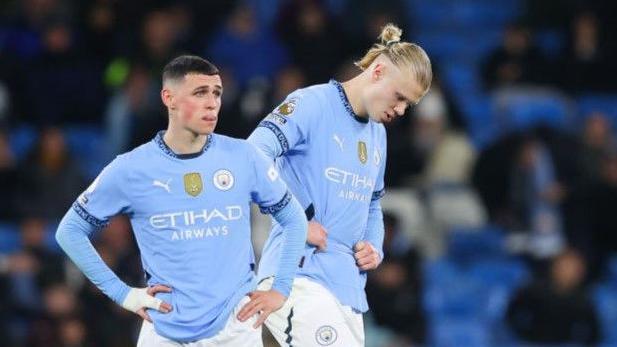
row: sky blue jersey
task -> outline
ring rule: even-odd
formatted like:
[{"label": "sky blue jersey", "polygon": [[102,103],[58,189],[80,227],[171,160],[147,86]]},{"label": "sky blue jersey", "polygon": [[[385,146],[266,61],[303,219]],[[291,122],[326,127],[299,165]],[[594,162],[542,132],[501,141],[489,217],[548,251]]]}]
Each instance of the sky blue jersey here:
[{"label": "sky blue jersey", "polygon": [[[317,85],[295,91],[263,120],[248,139],[275,161],[282,177],[307,213],[308,219],[313,218],[328,230],[328,243],[325,252],[315,252],[315,248],[307,247],[298,275],[310,278],[322,284],[332,292],[341,303],[363,312],[368,309],[365,293],[366,273],[360,271],[353,256],[353,247],[359,240],[369,240],[382,254],[383,234],[383,218],[379,201],[384,192],[384,176],[386,157],[386,133],[383,125],[355,115],[340,83],[333,80],[327,84]],[[258,278],[273,276],[282,239],[281,227],[274,222],[272,233],[266,243],[259,266]]]},{"label": "sky blue jersey", "polygon": [[[165,314],[149,309],[157,333],[177,341],[192,341],[213,336],[222,329],[230,314],[241,298],[255,287],[254,260],[250,231],[250,201],[256,202],[265,213],[276,213],[286,208],[293,198],[274,166],[266,157],[246,141],[215,134],[210,135],[202,151],[196,154],[177,155],[163,142],[161,131],[152,141],[118,157],[109,164],[73,205],[74,211],[91,225],[101,227],[114,215],[126,214],[130,219],[141,255],[148,285],[163,284],[172,287],[172,293],[158,293],[157,297],[173,305],[173,311]],[[289,288],[282,288],[282,292],[287,296]],[[305,239],[301,237],[299,251]],[[291,287],[291,280],[285,286]],[[292,280],[296,269],[290,276]]]}]

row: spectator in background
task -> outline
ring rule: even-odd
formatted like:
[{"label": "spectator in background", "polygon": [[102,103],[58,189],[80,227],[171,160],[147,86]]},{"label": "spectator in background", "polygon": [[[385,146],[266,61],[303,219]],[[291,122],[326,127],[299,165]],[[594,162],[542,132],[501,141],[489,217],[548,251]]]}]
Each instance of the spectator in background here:
[{"label": "spectator in background", "polygon": [[64,135],[59,128],[50,127],[42,130],[40,134],[39,140],[25,162],[19,169],[19,180],[17,192],[17,207],[22,216],[34,215],[58,221],[63,215],[64,211],[70,207],[74,198],[83,189],[85,180],[81,171],[71,158]]},{"label": "spectator in background", "polygon": [[589,241],[589,243],[578,242],[577,245],[589,246],[585,250],[588,258],[593,266],[591,269],[596,277],[603,274],[603,272],[606,268],[605,264],[609,257],[617,253],[617,235],[614,228],[617,224],[617,215],[616,211],[617,201],[617,154],[614,148],[611,152],[607,153],[602,160],[599,180],[585,193],[585,199],[577,206],[584,219],[584,224],[585,229],[581,230],[585,241]]},{"label": "spectator in background", "polygon": [[280,104],[285,98],[289,94],[295,90],[304,87],[309,83],[307,73],[302,67],[296,66],[288,66],[280,70],[275,79],[273,89],[268,108],[271,109]]},{"label": "spectator in background", "polygon": [[272,81],[277,71],[287,63],[288,59],[287,51],[269,29],[261,26],[256,20],[254,11],[249,4],[239,4],[229,17],[227,23],[219,32],[215,34],[207,48],[207,56],[212,57],[212,61],[232,76],[242,90],[248,87],[251,81],[260,80]]},{"label": "spectator in background", "polygon": [[568,250],[560,254],[554,258],[550,269],[548,281],[537,280],[519,290],[514,296],[509,305],[507,312],[507,323],[518,338],[524,343],[594,345],[600,341],[601,335],[597,314],[586,290],[583,286],[583,281],[586,271],[586,265],[583,258],[576,251]]},{"label": "spectator in background", "polygon": [[513,218],[511,228],[514,232],[523,232],[518,236],[525,236],[524,246],[525,250],[530,252],[535,258],[544,259],[558,253],[563,246],[562,223],[562,216],[560,208],[560,203],[564,197],[565,193],[564,187],[557,181],[553,160],[551,154],[543,143],[533,138],[528,138],[521,143],[510,177],[511,182],[510,195]]},{"label": "spectator in background", "polygon": [[21,247],[19,251],[4,255],[0,254],[0,282],[4,282],[4,289],[11,299],[6,302],[10,312],[7,330],[11,339],[22,340],[26,337],[27,333],[43,313],[41,308],[44,301],[43,294],[44,288],[60,283],[66,278],[62,258],[48,249],[45,243],[46,229],[46,221],[36,217],[28,217],[23,220],[20,227],[21,241]]},{"label": "spectator in background", "polygon": [[389,126],[392,134],[388,140],[388,146],[389,156],[397,159],[392,161],[386,169],[386,175],[389,179],[389,185],[401,185],[405,186],[418,185],[422,188],[430,188],[431,185],[439,183],[457,183],[466,184],[469,178],[471,167],[475,158],[475,153],[460,121],[458,114],[437,81],[434,82],[424,99],[412,110],[413,116],[404,118],[395,126]]},{"label": "spectator in background", "polygon": [[399,220],[391,214],[384,213],[384,221],[385,233],[383,249],[384,253],[384,260],[378,268],[369,274],[367,282],[367,296],[371,304],[371,312],[377,324],[391,329],[397,336],[397,343],[392,345],[421,345],[425,344],[426,324],[421,296],[422,290],[422,276],[419,255],[406,237],[405,232],[401,231]]},{"label": "spectator in background", "polygon": [[144,66],[136,65],[131,68],[123,87],[117,91],[113,97],[109,100],[105,117],[107,144],[106,148],[108,156],[112,158],[134,146],[137,142],[141,143],[141,139],[149,137],[149,133],[159,121],[166,121],[164,114],[158,104],[159,96],[158,83],[153,80]]},{"label": "spectator in background", "polygon": [[0,221],[16,221],[18,217],[17,213],[15,210],[15,200],[16,190],[15,183],[17,180],[17,168],[14,156],[11,150],[8,135],[4,130],[0,130],[0,196],[2,197],[0,200]]},{"label": "spectator in background", "polygon": [[[392,22],[397,23],[410,23],[405,16],[407,12],[407,6],[404,0],[383,0],[379,1],[365,0],[357,0],[353,1],[346,1],[342,14],[338,20],[338,24],[345,36],[345,40],[339,44],[338,51],[344,51],[346,56],[356,57],[362,55],[367,46],[371,46],[379,36],[382,28],[388,23]],[[413,37],[412,31],[402,25],[402,29]]]},{"label": "spectator in background", "polygon": [[67,122],[99,121],[101,117],[100,110],[104,102],[106,94],[102,84],[101,67],[88,61],[82,54],[77,39],[78,34],[66,19],[60,18],[55,18],[47,22],[41,34],[42,46],[42,52],[31,60],[26,62],[23,69],[24,93],[26,102],[23,117],[40,125],[56,124]]},{"label": "spectator in background", "polygon": [[587,116],[585,120],[585,124],[581,136],[582,143],[581,148],[582,153],[579,155],[583,184],[588,185],[597,182],[601,179],[602,168],[602,164],[607,155],[614,149],[617,144],[614,136],[612,132],[611,125],[605,114],[598,112],[594,112]]},{"label": "spectator in background", "polygon": [[442,183],[466,185],[469,181],[471,166],[475,159],[475,151],[468,137],[460,127],[452,124],[449,107],[445,96],[438,85],[433,87],[422,102],[417,107],[415,111],[415,142],[417,147],[427,151],[427,163],[422,175],[422,183],[427,187]]},{"label": "spectator in background", "polygon": [[31,332],[28,336],[27,341],[28,346],[36,347],[59,346],[73,347],[70,345],[67,346],[66,342],[78,343],[77,346],[84,345],[86,332],[83,324],[76,323],[68,324],[70,322],[79,321],[78,315],[81,308],[74,293],[65,284],[54,284],[44,288],[42,308],[44,308],[36,320],[32,323]]},{"label": "spectator in background", "polygon": [[568,72],[561,75],[563,86],[570,91],[574,92],[615,89],[609,54],[603,40],[600,24],[596,15],[591,12],[582,12],[575,16],[571,24],[570,39],[565,54],[563,70]]},{"label": "spectator in background", "polygon": [[[289,3],[281,11],[278,27],[279,36],[283,39],[290,51],[290,55],[296,65],[306,73],[307,84],[321,83],[332,77],[332,73],[336,67],[343,59],[344,50],[340,47],[343,38],[338,28],[330,17],[321,0],[302,0]],[[281,101],[285,94],[277,101]]]},{"label": "spectator in background", "polygon": [[484,69],[483,73],[485,87],[491,89],[502,87],[520,86],[526,84],[535,84],[550,81],[550,75],[549,68],[537,47],[533,45],[530,30],[525,26],[521,24],[512,24],[506,29],[501,46],[495,49],[488,57],[483,65]]}]

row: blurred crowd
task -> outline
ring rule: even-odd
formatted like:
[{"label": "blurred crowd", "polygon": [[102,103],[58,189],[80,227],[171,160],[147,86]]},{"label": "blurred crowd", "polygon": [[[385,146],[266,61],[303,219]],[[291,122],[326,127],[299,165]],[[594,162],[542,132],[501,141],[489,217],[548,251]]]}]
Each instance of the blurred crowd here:
[{"label": "blurred crowd", "polygon": [[[456,329],[471,323],[444,324],[463,317],[480,318],[446,302],[461,293],[442,292],[443,285],[461,273],[466,279],[474,267],[459,267],[471,258],[494,263],[522,264],[522,273],[506,289],[500,276],[496,288],[505,288],[503,300],[489,324],[499,323],[510,340],[541,344],[617,342],[604,327],[593,294],[598,285],[605,286],[617,245],[617,147],[615,127],[617,119],[617,75],[610,65],[617,56],[616,6],[610,1],[542,1],[504,0],[506,14],[486,12],[470,37],[488,36],[488,43],[470,47],[461,44],[469,36],[450,37],[467,13],[501,6],[498,1],[360,0],[134,1],[94,0],[10,0],[0,3],[0,269],[0,346],[133,346],[139,326],[138,317],[114,305],[80,274],[53,242],[53,232],[61,217],[102,166],[116,155],[149,140],[168,123],[159,96],[162,66],[181,52],[204,56],[220,68],[225,92],[217,133],[246,138],[259,121],[291,91],[311,84],[349,78],[359,72],[352,62],[374,43],[383,25],[391,21],[404,28],[404,38],[422,45],[432,59],[436,77],[430,92],[404,119],[388,128],[388,163],[386,181],[390,191],[383,202],[386,233],[383,264],[369,275],[367,291],[372,311],[367,317],[367,346],[464,345],[494,345],[495,337],[483,330],[470,337],[468,328],[460,340],[440,340],[442,333],[457,337]],[[104,261],[126,282],[137,286],[144,279],[129,220],[119,216],[93,240]],[[609,106],[579,107],[582,95],[608,101]],[[483,244],[495,236],[500,254]],[[614,305],[617,320],[617,298],[606,296]],[[509,273],[516,265],[492,273]],[[489,328],[485,319],[475,327]],[[480,283],[492,280],[487,272]],[[433,13],[440,21],[427,20]]]}]

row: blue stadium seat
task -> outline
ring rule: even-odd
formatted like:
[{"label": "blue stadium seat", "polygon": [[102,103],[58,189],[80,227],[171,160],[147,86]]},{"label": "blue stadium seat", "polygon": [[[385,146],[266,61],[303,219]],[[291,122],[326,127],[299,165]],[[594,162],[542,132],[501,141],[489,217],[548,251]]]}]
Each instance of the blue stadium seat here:
[{"label": "blue stadium seat", "polygon": [[557,57],[563,50],[566,44],[567,37],[561,32],[557,30],[540,30],[534,34],[534,37],[536,45],[546,56],[551,57]]},{"label": "blue stadium seat", "polygon": [[607,115],[614,128],[617,128],[617,94],[588,94],[577,98],[578,114],[579,121],[583,120],[588,115],[593,112],[601,112]]},{"label": "blue stadium seat", "polygon": [[71,126],[64,129],[68,145],[70,150],[88,179],[92,179],[101,171],[105,164],[104,141],[103,131],[99,128],[94,126]]},{"label": "blue stadium seat", "polygon": [[37,139],[38,135],[37,131],[32,126],[24,125],[20,125],[10,130],[9,136],[9,140],[11,148],[14,154],[18,161],[22,161],[26,157],[28,153],[34,145]]},{"label": "blue stadium seat", "polygon": [[479,92],[482,87],[475,64],[469,63],[464,63],[447,63],[442,66],[442,79],[450,91],[459,94],[465,94],[471,92]]},{"label": "blue stadium seat", "polygon": [[493,2],[495,1],[472,0],[452,1],[454,0],[439,1],[412,0],[409,3],[408,13],[413,22],[417,24],[419,28],[453,28],[459,30],[491,29],[497,27],[502,27],[518,17],[522,11],[521,1],[516,0]]},{"label": "blue stadium seat", "polygon": [[45,244],[46,248],[53,252],[57,253],[61,253],[61,249],[55,238],[55,233],[57,229],[59,223],[55,222],[51,222],[53,223],[48,223],[45,229]]},{"label": "blue stadium seat", "polygon": [[21,243],[19,230],[17,226],[13,224],[7,223],[0,223],[0,254],[5,254],[12,253],[19,250]]},{"label": "blue stadium seat", "polygon": [[564,128],[571,122],[571,109],[566,99],[559,96],[546,93],[544,94],[538,94],[531,92],[527,94],[521,94],[510,96],[504,104],[499,105],[499,117],[503,126],[510,130],[525,130],[540,125],[544,125],[556,128]]},{"label": "blue stadium seat", "polygon": [[459,347],[463,346],[478,347],[490,346],[490,327],[486,324],[480,321],[471,319],[446,319],[434,319],[429,326],[429,345],[439,347]]},{"label": "blue stadium seat", "polygon": [[600,285],[593,291],[593,297],[600,320],[604,338],[603,345],[617,346],[617,330],[615,325],[617,321],[617,287],[609,285]]},{"label": "blue stadium seat", "polygon": [[499,229],[494,227],[486,227],[484,228],[470,230],[464,229],[453,229],[448,232],[447,241],[448,256],[459,261],[470,261],[489,258],[497,258],[505,256],[503,232]]}]

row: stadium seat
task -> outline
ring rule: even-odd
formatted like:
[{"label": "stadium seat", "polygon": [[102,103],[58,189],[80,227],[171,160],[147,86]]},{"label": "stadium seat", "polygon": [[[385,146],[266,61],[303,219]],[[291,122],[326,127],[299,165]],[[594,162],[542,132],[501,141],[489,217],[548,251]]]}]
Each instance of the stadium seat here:
[{"label": "stadium seat", "polygon": [[578,97],[576,101],[577,102],[578,116],[579,123],[582,123],[582,120],[592,112],[602,112],[609,118],[614,128],[617,128],[617,95],[613,94],[589,94]]},{"label": "stadium seat", "polygon": [[9,133],[9,140],[12,151],[16,158],[20,161],[24,160],[29,152],[35,144],[38,135],[36,130],[31,126],[25,125],[21,125],[11,129]]},{"label": "stadium seat", "polygon": [[559,93],[544,89],[520,89],[497,94],[493,99],[493,106],[500,123],[504,128],[513,131],[529,129],[541,125],[548,126],[559,129],[564,129],[572,122],[573,118],[572,106],[567,99]]},{"label": "stadium seat", "polygon": [[99,127],[87,126],[72,126],[64,128],[68,146],[87,178],[92,179],[101,171],[105,164],[104,143],[103,132]]},{"label": "stadium seat", "polygon": [[439,319],[431,322],[429,330],[429,341],[431,346],[440,347],[459,347],[463,346],[478,347],[490,346],[490,327],[478,320],[460,319]]},{"label": "stadium seat", "polygon": [[46,248],[53,252],[57,253],[61,253],[61,249],[55,238],[55,233],[57,229],[59,223],[55,222],[51,222],[53,223],[48,223],[45,229],[45,244]]},{"label": "stadium seat", "polygon": [[448,235],[447,248],[449,257],[458,261],[476,261],[484,259],[489,259],[489,260],[505,258],[504,237],[503,231],[497,228],[488,226],[475,228],[456,228],[449,230]]},{"label": "stadium seat", "polygon": [[21,243],[19,230],[17,226],[13,224],[7,223],[0,223],[0,254],[7,254],[12,253],[20,249]]},{"label": "stadium seat", "polygon": [[593,297],[599,316],[604,339],[603,340],[604,345],[613,346],[617,346],[617,329],[615,329],[615,324],[617,321],[617,287],[609,285],[600,285],[593,291]]}]

